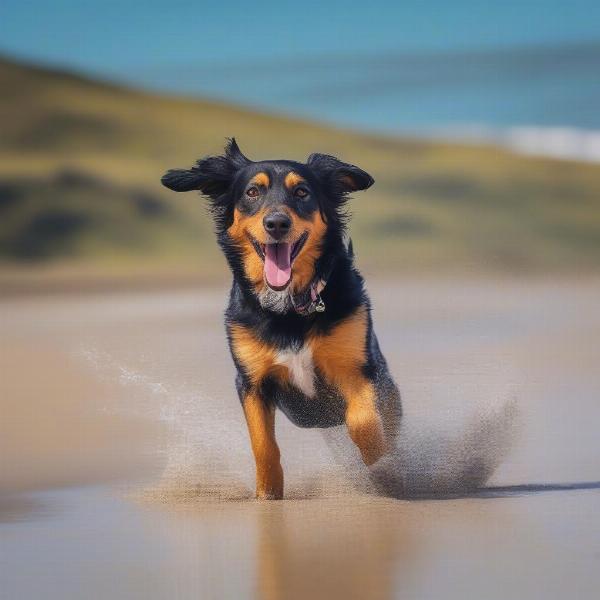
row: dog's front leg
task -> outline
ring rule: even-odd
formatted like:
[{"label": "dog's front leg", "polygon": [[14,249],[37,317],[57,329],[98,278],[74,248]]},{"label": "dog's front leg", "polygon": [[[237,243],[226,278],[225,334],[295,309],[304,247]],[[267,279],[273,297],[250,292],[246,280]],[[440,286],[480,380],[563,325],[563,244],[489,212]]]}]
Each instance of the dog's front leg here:
[{"label": "dog's front leg", "polygon": [[351,438],[361,452],[363,462],[367,465],[371,465],[384,455],[386,448],[385,436],[381,417],[376,407],[374,386],[364,377],[350,377],[341,381],[339,385],[346,402],[346,411],[345,420]]},{"label": "dog's front leg", "polygon": [[311,341],[311,347],[315,364],[326,380],[339,390],[346,404],[345,420],[351,438],[360,450],[365,465],[371,465],[386,453],[386,442],[382,420],[377,408],[376,395],[374,384],[365,374],[368,319],[367,310],[363,307],[335,327],[326,335],[314,336]]},{"label": "dog's front leg", "polygon": [[275,437],[275,407],[266,404],[257,390],[251,389],[243,394],[242,402],[249,433],[256,466],[256,498],[261,499],[281,499],[283,495],[283,472],[280,462],[280,452]]},{"label": "dog's front leg", "polygon": [[[347,368],[347,365],[339,365],[337,372],[339,378],[333,381],[345,401],[345,422],[350,437],[359,450],[363,461],[367,466],[371,466],[381,458],[388,451],[389,441],[386,437],[382,417],[377,408],[376,395],[373,383],[360,373],[360,367]],[[330,367],[335,363],[330,362]]]},{"label": "dog's front leg", "polygon": [[275,437],[275,407],[264,399],[260,389],[265,377],[273,367],[275,351],[256,337],[250,329],[239,325],[232,324],[227,328],[234,359],[241,369],[236,380],[236,386],[244,410],[256,466],[256,496],[260,499],[281,499],[283,495],[283,473],[280,463],[280,453]]}]

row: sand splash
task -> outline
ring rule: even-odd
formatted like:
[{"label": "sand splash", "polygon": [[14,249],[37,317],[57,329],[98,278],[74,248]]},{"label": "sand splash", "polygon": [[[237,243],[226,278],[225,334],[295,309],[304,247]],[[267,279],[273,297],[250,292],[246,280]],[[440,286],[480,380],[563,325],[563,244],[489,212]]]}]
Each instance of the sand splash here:
[{"label": "sand splash", "polygon": [[[364,466],[344,427],[315,431],[311,437],[280,419],[278,434],[285,448],[283,453],[287,498],[329,497],[347,494],[368,493],[397,497],[411,497],[464,494],[484,486],[510,450],[518,429],[517,403],[511,393],[504,391],[493,404],[477,402],[470,412],[447,401],[445,409],[433,416],[431,412],[406,411],[397,446],[391,454],[369,469]],[[145,491],[147,497],[169,502],[224,501],[246,500],[253,497],[253,464],[241,411],[234,401],[226,403],[208,394],[199,383],[161,380],[116,361],[108,354],[87,348],[80,353],[104,379],[118,380],[128,391],[128,411],[137,411],[160,421],[170,430],[164,445],[160,450],[165,466],[161,477]],[[455,412],[449,419],[447,410]]]}]

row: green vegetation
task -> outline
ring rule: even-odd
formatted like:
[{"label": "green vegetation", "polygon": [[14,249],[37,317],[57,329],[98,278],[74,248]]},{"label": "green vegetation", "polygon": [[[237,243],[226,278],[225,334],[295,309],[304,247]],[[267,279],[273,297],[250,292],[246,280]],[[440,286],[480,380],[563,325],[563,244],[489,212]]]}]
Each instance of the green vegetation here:
[{"label": "green vegetation", "polygon": [[49,271],[94,274],[119,273],[125,277],[215,277],[223,273],[223,261],[214,243],[211,224],[198,195],[176,195],[162,188],[158,179],[167,168],[187,166],[202,155],[221,152],[225,137],[235,135],[243,151],[252,159],[287,157],[303,161],[313,151],[332,153],[373,173],[377,184],[352,202],[352,233],[361,267],[375,275],[403,271],[548,272],[598,269],[600,265],[600,166],[520,157],[495,148],[427,142],[353,133],[303,121],[257,113],[224,104],[147,94],[62,73],[0,61],[0,274]]}]

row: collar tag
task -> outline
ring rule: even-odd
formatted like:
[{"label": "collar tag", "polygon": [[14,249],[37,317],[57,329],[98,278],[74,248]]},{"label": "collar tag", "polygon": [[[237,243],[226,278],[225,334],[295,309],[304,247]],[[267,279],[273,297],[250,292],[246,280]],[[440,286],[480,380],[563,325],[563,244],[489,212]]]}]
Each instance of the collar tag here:
[{"label": "collar tag", "polygon": [[319,293],[318,298],[318,300],[315,306],[315,311],[321,313],[325,312],[326,308],[326,306],[321,297]]}]

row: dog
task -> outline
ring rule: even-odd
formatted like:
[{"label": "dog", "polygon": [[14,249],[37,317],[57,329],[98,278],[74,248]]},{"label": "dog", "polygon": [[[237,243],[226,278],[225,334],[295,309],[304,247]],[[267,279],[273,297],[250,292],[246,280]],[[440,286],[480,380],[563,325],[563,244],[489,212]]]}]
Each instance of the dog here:
[{"label": "dog", "polygon": [[375,181],[366,171],[329,155],[313,153],[304,164],[288,160],[251,161],[241,151],[233,137],[228,141],[223,155],[205,157],[189,169],[170,169],[160,180],[167,188],[179,192],[197,190],[208,199],[218,239],[234,278],[224,319],[230,351],[237,371],[236,387],[244,412],[256,467],[256,498],[261,499],[283,499],[284,479],[275,432],[275,409],[280,409],[297,427],[322,428],[345,425],[366,466],[374,465],[393,448],[402,415],[400,394],[390,374],[373,328],[370,300],[355,264],[351,241],[346,242],[347,213],[345,207],[349,194],[369,188]]}]

